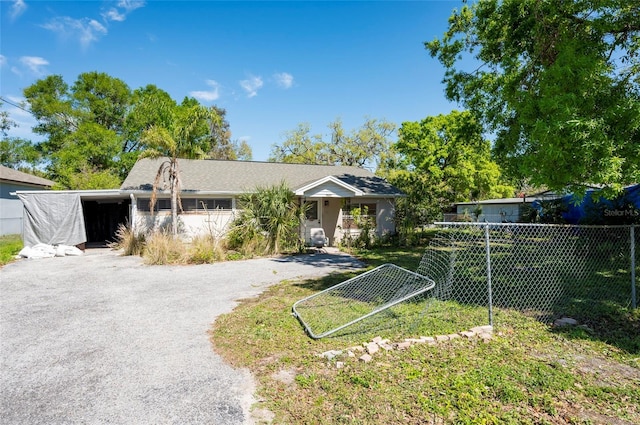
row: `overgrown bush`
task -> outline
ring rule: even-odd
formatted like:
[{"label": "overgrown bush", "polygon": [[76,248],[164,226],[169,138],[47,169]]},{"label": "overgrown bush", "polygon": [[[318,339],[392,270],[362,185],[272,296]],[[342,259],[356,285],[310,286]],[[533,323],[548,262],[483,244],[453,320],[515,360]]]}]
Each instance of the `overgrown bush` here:
[{"label": "overgrown bush", "polygon": [[193,238],[186,251],[185,256],[185,262],[191,264],[202,264],[211,263],[226,259],[226,252],[222,241],[220,241],[210,235],[201,235]]},{"label": "overgrown bush", "polygon": [[108,244],[109,247],[113,249],[122,249],[125,256],[142,255],[145,246],[146,238],[145,233],[136,232],[128,225],[120,224],[117,229],[115,234],[116,240]]},{"label": "overgrown bush", "polygon": [[342,240],[343,245],[348,248],[368,249],[372,247],[376,238],[375,237],[375,229],[373,221],[368,215],[368,209],[365,205],[363,208],[355,208],[350,211],[350,215],[353,217],[353,221],[359,232],[356,237],[350,234],[345,235]]},{"label": "overgrown bush", "polygon": [[421,234],[423,229],[437,219],[441,219],[440,210],[434,211],[426,206],[417,199],[408,197],[404,198],[398,198],[395,203],[395,210],[394,219],[397,235],[395,242],[398,246],[415,246],[420,244]]},{"label": "overgrown bush", "polygon": [[185,262],[185,254],[186,250],[185,245],[181,239],[165,232],[155,232],[148,237],[142,254],[145,264],[153,265],[172,264],[180,264]]}]

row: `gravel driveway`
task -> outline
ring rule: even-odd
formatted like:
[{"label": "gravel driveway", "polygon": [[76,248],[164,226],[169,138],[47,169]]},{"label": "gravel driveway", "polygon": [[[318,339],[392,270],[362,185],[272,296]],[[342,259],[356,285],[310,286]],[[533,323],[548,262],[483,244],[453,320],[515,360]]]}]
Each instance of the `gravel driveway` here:
[{"label": "gravel driveway", "polygon": [[285,279],[320,276],[362,266],[354,259],[346,255],[317,254],[274,259],[262,259],[195,266],[144,266],[139,257],[122,257],[110,250],[88,250],[85,256],[18,261],[0,269],[0,421],[4,424],[241,424],[249,422],[248,410],[253,400],[253,380],[248,371],[231,368],[213,352],[207,333],[216,317],[233,309],[238,299],[257,295],[269,285]]}]

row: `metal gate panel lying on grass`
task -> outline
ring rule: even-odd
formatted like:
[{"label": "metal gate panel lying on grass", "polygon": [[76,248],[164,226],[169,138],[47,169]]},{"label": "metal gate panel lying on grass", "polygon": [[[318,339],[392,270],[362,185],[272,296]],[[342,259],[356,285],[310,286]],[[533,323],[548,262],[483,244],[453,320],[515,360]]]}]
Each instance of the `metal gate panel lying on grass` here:
[{"label": "metal gate panel lying on grass", "polygon": [[426,276],[413,272],[392,264],[385,264],[376,268],[315,294],[298,301],[293,306],[293,313],[302,324],[310,337],[317,339],[327,336],[398,304],[416,297],[434,288],[435,282]]},{"label": "metal gate panel lying on grass", "polygon": [[[450,298],[455,269],[456,253],[455,241],[446,233],[441,233],[432,239],[415,272],[410,271],[393,264],[385,264],[339,284],[300,300],[293,305],[293,313],[301,323],[309,336],[315,339],[322,338],[402,303],[417,299],[422,296],[432,300],[445,300]],[[430,307],[428,302],[425,309]]]}]

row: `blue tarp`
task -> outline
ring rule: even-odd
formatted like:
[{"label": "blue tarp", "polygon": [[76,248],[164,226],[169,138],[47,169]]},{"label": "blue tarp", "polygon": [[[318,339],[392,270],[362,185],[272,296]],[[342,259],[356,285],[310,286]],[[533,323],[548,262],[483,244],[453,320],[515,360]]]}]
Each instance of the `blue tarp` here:
[{"label": "blue tarp", "polygon": [[[565,196],[560,199],[563,211],[561,216],[568,224],[622,224],[640,221],[640,184],[626,187],[621,195],[613,200],[609,200],[602,197],[594,197],[595,190],[589,190],[578,204],[576,201],[575,195],[571,194]],[[531,205],[542,214],[544,214],[541,201],[536,201]]]}]

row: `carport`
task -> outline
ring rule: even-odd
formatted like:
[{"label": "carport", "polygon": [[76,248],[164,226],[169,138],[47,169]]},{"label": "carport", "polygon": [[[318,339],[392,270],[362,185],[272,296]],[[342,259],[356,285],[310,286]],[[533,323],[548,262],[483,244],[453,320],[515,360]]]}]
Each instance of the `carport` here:
[{"label": "carport", "polygon": [[[118,189],[111,190],[73,190],[44,192],[40,191],[15,191],[16,195],[22,200],[24,205],[23,236],[35,234],[42,238],[47,238],[49,234],[55,240],[38,240],[38,242],[52,244],[78,245],[84,243],[93,246],[102,246],[115,239],[115,234],[119,225],[125,223],[129,220],[131,202],[128,194],[124,194]],[[74,229],[59,228],[67,225],[69,216],[77,213],[77,220],[73,225]],[[53,198],[58,205],[62,199],[70,207],[60,208],[49,207]],[[78,229],[83,229],[84,237],[77,237]],[[70,236],[69,232],[76,232],[75,236]],[[32,211],[28,211],[28,203],[31,207]],[[63,240],[70,237],[72,240]],[[32,210],[40,210],[39,213]],[[77,241],[84,238],[82,242]]]}]

